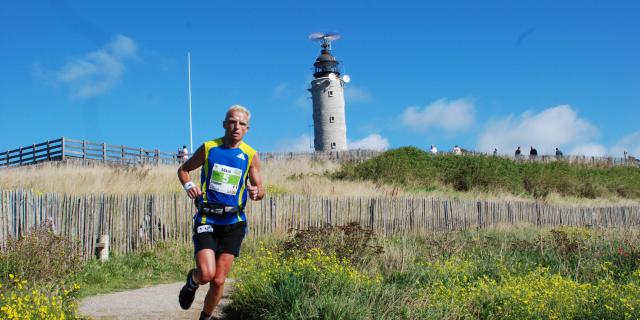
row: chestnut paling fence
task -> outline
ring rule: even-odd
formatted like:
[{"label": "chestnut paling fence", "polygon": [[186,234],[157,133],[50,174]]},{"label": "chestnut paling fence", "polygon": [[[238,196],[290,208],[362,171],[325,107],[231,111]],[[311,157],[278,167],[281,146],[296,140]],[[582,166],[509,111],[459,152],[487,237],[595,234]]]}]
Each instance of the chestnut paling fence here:
[{"label": "chestnut paling fence", "polygon": [[[473,228],[483,228],[497,225],[526,224],[541,226],[554,226],[565,225],[603,227],[621,227],[636,226],[640,224],[640,206],[581,207],[559,206],[533,202],[456,200],[429,198],[402,198],[380,197],[373,198],[323,197],[292,195],[267,196],[261,201],[248,203],[249,236],[286,232],[290,230],[356,222],[371,228],[380,235],[429,232]],[[81,248],[85,259],[91,258],[95,252],[98,238],[105,233],[109,235],[111,252],[124,253],[145,247],[153,246],[156,242],[166,240],[190,241],[194,208],[192,203],[184,194],[78,195],[51,193],[38,193],[28,190],[0,191],[0,245],[5,249],[8,239],[18,237],[37,225],[48,224],[57,232],[76,241]]]}]

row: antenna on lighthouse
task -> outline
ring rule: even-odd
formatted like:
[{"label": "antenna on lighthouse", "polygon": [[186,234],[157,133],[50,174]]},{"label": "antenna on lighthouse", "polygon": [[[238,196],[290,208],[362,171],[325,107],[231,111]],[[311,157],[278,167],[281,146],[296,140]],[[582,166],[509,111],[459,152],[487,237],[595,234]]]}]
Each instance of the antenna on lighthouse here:
[{"label": "antenna on lighthouse", "polygon": [[334,32],[329,33],[325,34],[320,32],[312,32],[308,37],[310,40],[315,41],[322,42],[321,47],[327,49],[327,50],[331,50],[331,41],[339,40],[341,37],[340,33]]}]

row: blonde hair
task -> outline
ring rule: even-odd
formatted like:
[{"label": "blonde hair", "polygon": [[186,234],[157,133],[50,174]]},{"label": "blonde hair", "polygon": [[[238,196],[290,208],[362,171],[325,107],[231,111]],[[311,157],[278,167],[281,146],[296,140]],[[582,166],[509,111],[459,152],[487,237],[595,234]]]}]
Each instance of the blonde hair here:
[{"label": "blonde hair", "polygon": [[248,109],[241,105],[237,104],[230,106],[227,111],[225,118],[225,122],[229,116],[232,112],[242,112],[246,114],[247,116],[247,120],[249,121],[251,116],[250,112]]}]

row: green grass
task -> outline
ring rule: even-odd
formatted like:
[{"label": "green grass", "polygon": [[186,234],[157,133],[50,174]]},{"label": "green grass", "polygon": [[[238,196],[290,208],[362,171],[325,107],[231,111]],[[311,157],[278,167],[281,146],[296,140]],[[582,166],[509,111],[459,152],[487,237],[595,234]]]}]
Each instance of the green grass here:
[{"label": "green grass", "polygon": [[[176,242],[160,242],[152,249],[145,249],[140,251],[122,255],[113,255],[107,262],[101,262],[95,259],[86,263],[74,279],[80,285],[79,298],[97,294],[114,292],[139,288],[151,285],[180,281],[184,281],[188,271],[195,267],[192,244],[187,244]],[[270,245],[282,240],[282,235],[272,235],[262,237],[258,240],[244,239],[241,255],[254,255],[262,245]]]},{"label": "green grass", "polygon": [[547,163],[535,163],[517,162],[503,158],[487,156],[462,156],[450,155],[434,156],[415,147],[404,147],[385,152],[379,156],[358,164],[348,163],[333,173],[326,173],[332,178],[338,180],[362,180],[385,184],[393,184],[409,190],[422,190],[427,191],[438,190],[475,191],[491,193],[508,193],[518,196],[524,195],[536,198],[546,198],[551,192],[562,196],[594,199],[614,197],[630,199],[640,199],[640,168],[624,166],[601,168],[570,164],[562,161]]},{"label": "green grass", "polygon": [[105,262],[94,260],[89,261],[78,274],[76,280],[80,286],[79,297],[138,288],[150,285],[180,281],[184,281],[186,272],[194,266],[192,246],[191,245],[172,242],[158,243],[155,248],[124,255],[115,255]]}]

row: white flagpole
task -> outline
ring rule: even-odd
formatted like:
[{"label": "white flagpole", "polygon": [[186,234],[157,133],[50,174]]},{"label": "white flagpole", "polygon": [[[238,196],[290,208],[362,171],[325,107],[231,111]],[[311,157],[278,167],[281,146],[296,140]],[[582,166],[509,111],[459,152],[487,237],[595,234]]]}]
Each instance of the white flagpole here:
[{"label": "white flagpole", "polygon": [[191,89],[190,68],[190,52],[188,52],[188,83],[189,103],[189,121],[190,149],[190,153],[194,152],[193,148],[192,129],[192,118],[191,97]]}]

